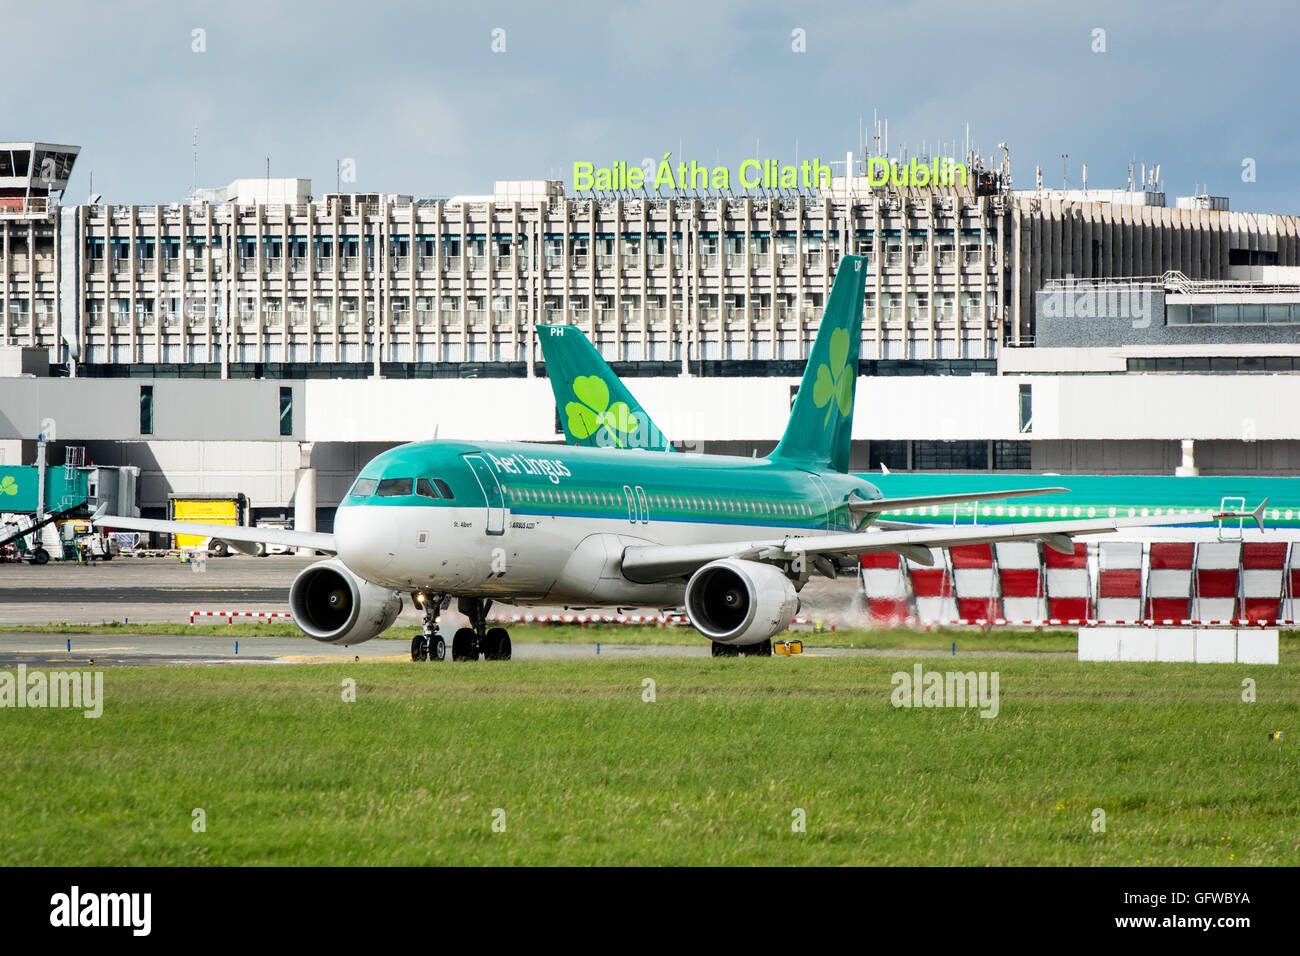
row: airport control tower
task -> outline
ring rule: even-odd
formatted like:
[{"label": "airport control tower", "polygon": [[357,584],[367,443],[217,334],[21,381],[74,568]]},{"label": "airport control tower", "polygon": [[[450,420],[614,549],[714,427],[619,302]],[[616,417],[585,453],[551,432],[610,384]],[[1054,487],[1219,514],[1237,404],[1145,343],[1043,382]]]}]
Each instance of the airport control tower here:
[{"label": "airport control tower", "polygon": [[44,219],[50,213],[53,193],[61,200],[81,147],[33,142],[0,142],[0,215],[7,217],[31,216]]}]

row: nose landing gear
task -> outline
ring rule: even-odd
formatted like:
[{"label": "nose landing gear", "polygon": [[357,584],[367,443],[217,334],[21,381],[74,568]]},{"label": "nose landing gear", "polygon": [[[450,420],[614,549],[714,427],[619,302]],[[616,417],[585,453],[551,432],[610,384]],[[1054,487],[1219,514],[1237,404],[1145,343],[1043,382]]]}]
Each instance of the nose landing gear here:
[{"label": "nose landing gear", "polygon": [[426,596],[423,604],[424,610],[423,632],[413,638],[411,646],[411,657],[413,661],[423,661],[428,660],[441,661],[446,659],[447,647],[445,640],[438,631],[437,620],[441,611],[448,602],[446,595]]}]

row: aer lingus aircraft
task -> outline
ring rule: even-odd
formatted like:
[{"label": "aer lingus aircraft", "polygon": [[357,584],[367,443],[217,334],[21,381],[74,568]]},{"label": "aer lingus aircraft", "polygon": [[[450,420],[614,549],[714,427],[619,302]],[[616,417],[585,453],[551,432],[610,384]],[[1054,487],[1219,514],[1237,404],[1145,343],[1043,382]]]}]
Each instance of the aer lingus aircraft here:
[{"label": "aer lingus aircraft", "polygon": [[[438,614],[454,599],[471,623],[451,638],[452,659],[508,659],[512,650],[507,630],[488,624],[492,604],[682,608],[717,656],[771,653],[771,638],[786,628],[798,609],[798,593],[814,573],[833,577],[867,552],[894,551],[928,564],[931,547],[1019,539],[1042,539],[1055,549],[1072,550],[1071,536],[1189,520],[1117,517],[983,526],[927,527],[881,521],[878,514],[918,506],[1059,492],[1058,488],[982,491],[886,500],[871,482],[847,473],[866,274],[860,257],[843,257],[784,436],[767,459],[687,455],[628,448],[640,424],[631,403],[615,391],[577,383],[560,410],[590,446],[436,440],[401,445],[370,460],[338,507],[333,534],[96,516],[101,526],[208,536],[248,549],[261,542],[316,549],[332,556],[303,569],[290,588],[290,609],[297,626],[316,640],[348,646],[366,641],[392,625],[406,593],[425,611],[424,632],[412,642],[413,659],[444,659],[447,645],[437,629]],[[1195,517],[1208,522],[1218,516],[1208,510]]]}]

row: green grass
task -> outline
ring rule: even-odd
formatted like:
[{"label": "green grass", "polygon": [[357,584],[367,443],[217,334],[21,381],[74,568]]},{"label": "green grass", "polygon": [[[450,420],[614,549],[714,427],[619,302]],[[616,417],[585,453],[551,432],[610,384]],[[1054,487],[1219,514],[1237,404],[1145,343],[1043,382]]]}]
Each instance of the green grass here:
[{"label": "green grass", "polygon": [[[848,629],[832,631],[792,630],[781,636],[785,639],[799,639],[809,648],[868,648],[886,650],[950,651],[954,643],[958,650],[980,650],[1002,652],[1074,652],[1077,647],[1077,630],[1046,630],[1042,631],[996,628],[983,633],[977,629],[940,629],[928,632],[899,628],[895,629]],[[638,645],[704,645],[704,639],[690,627],[590,625],[518,625],[510,627],[511,641],[529,643],[600,643]],[[267,637],[306,638],[293,623],[279,622],[190,625],[182,623],[125,624],[116,621],[92,625],[61,624],[0,626],[0,633],[185,635],[223,637]],[[1300,658],[1300,630],[1282,630],[1279,636],[1282,659]],[[420,629],[415,626],[398,626],[385,631],[379,638],[408,642]]]},{"label": "green grass", "polygon": [[[1300,738],[1300,665],[1086,664],[1063,658],[928,661],[930,669],[989,667],[1000,672],[1000,715],[983,720],[974,709],[895,709],[890,702],[892,672],[912,669],[916,658],[808,657],[801,659],[654,659],[452,664],[355,663],[201,668],[118,668],[104,671],[105,711],[97,721],[66,710],[1,710],[6,771],[0,794],[0,864],[770,864],[1300,864],[1300,787],[1294,749]],[[1245,676],[1258,680],[1258,703],[1240,701]],[[206,810],[206,833],[191,832],[192,809]],[[356,703],[341,701],[341,681],[356,679]],[[1092,832],[1093,808],[1106,810],[1106,833]],[[806,811],[806,833],[790,832],[795,808]],[[656,681],[657,701],[642,702],[644,678]],[[495,808],[505,810],[506,832],[491,830]]]}]

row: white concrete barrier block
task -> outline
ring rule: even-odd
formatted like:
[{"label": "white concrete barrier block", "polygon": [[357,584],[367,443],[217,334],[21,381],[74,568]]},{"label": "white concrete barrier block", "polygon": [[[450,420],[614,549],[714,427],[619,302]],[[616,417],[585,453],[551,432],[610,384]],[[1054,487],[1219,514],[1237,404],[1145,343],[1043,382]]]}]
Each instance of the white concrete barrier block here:
[{"label": "white concrete barrier block", "polygon": [[1275,665],[1279,663],[1279,632],[1275,629],[1264,629],[1252,630],[1242,629],[1237,631],[1237,647],[1236,658],[1239,663]]},{"label": "white concrete barrier block", "polygon": [[1157,643],[1154,629],[1142,628],[1124,628],[1118,639],[1118,653],[1120,661],[1155,661],[1157,657]]},{"label": "white concrete barrier block", "polygon": [[1119,661],[1117,630],[1112,628],[1080,628],[1078,638],[1078,661]]},{"label": "white concrete barrier block", "polygon": [[1187,628],[1153,628],[1156,640],[1156,651],[1155,660],[1165,662],[1191,662],[1195,660],[1195,642],[1193,632]]},{"label": "white concrete barrier block", "polygon": [[1197,663],[1230,663],[1236,661],[1236,631],[1232,629],[1203,629],[1195,629],[1196,652],[1195,659]]}]

